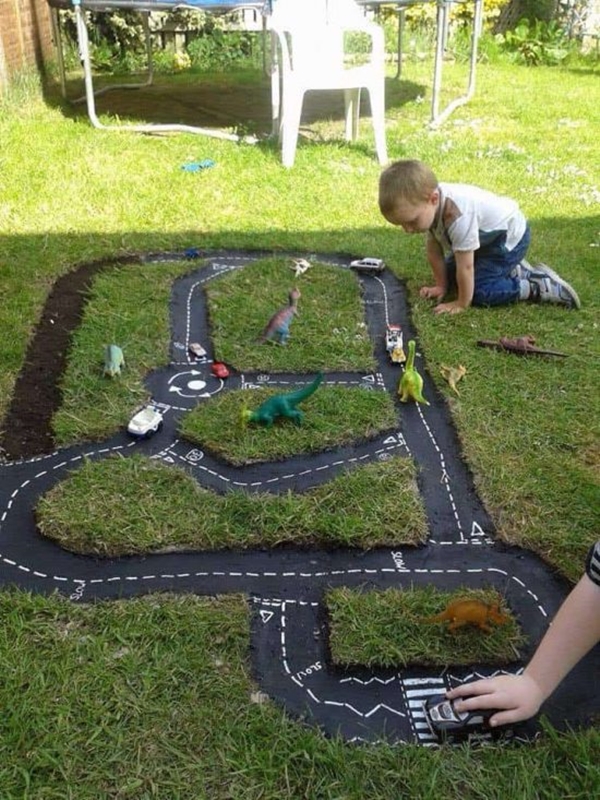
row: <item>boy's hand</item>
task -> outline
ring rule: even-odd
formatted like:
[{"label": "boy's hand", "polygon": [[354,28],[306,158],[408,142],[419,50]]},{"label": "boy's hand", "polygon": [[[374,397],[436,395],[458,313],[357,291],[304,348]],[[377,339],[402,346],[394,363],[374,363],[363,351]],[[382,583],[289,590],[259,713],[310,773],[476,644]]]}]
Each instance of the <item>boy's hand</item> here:
[{"label": "boy's hand", "polygon": [[425,286],[420,289],[419,294],[421,298],[430,299],[434,299],[443,297],[445,293],[445,289],[439,286],[435,286],[429,287]]},{"label": "boy's hand", "polygon": [[454,314],[459,313],[466,310],[464,306],[457,301],[454,301],[446,303],[440,303],[433,309],[435,314],[447,313]]},{"label": "boy's hand", "polygon": [[449,699],[458,700],[456,707],[457,711],[472,711],[478,709],[494,709],[498,711],[489,719],[492,726],[513,723],[527,719],[537,712],[544,698],[537,683],[526,673],[518,676],[514,675],[506,675],[464,684],[454,688],[445,694]]}]

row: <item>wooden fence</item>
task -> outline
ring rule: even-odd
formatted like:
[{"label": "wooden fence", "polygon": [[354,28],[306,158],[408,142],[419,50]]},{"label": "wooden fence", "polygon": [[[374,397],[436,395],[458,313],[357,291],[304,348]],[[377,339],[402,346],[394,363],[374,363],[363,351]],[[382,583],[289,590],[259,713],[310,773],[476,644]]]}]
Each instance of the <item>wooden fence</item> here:
[{"label": "wooden fence", "polygon": [[12,77],[19,72],[32,68],[43,71],[44,62],[53,57],[53,48],[49,8],[46,0],[0,0],[0,94],[5,91]]}]

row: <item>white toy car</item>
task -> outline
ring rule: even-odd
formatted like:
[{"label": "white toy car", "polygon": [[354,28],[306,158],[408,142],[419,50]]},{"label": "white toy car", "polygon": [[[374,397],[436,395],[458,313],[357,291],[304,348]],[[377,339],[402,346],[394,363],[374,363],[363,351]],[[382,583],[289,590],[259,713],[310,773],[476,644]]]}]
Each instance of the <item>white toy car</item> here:
[{"label": "white toy car", "polygon": [[188,349],[191,355],[196,358],[200,359],[205,357],[207,353],[204,347],[199,343],[195,342],[189,344]]},{"label": "white toy car", "polygon": [[128,433],[139,438],[147,438],[153,435],[162,427],[163,421],[163,414],[159,408],[152,404],[148,404],[137,412],[131,419],[127,428]]},{"label": "white toy car", "polygon": [[393,363],[402,363],[406,361],[406,357],[403,346],[403,333],[400,325],[387,325],[385,335],[386,349]]},{"label": "white toy car", "polygon": [[352,261],[349,266],[356,271],[368,273],[381,273],[385,268],[385,263],[382,259],[371,257],[366,257],[361,259]]}]

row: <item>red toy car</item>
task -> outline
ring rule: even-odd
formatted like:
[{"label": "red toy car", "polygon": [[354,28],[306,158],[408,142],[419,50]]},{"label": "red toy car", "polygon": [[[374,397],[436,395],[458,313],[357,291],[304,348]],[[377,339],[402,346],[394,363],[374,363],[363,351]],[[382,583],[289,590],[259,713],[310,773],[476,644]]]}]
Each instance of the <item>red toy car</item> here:
[{"label": "red toy car", "polygon": [[222,362],[215,361],[211,366],[211,372],[215,377],[223,379],[227,378],[230,374],[229,370],[226,365]]}]

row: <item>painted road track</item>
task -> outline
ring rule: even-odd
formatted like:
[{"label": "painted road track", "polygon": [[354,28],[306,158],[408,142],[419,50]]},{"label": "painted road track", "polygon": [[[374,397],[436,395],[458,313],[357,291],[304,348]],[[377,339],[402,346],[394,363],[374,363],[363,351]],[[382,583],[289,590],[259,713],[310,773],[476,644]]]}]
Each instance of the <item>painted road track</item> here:
[{"label": "painted road track", "polygon": [[[338,586],[407,590],[432,584],[444,589],[494,587],[503,594],[529,640],[518,661],[499,671],[514,673],[523,668],[569,588],[534,554],[497,544],[492,523],[477,496],[446,405],[429,376],[419,351],[416,358],[430,405],[403,404],[397,428],[373,440],[327,452],[241,468],[229,466],[177,437],[178,418],[198,404],[226,390],[270,385],[286,391],[308,383],[314,375],[233,374],[226,382],[213,377],[209,326],[203,287],[265,255],[230,252],[202,256],[205,266],[173,282],[171,364],[148,375],[147,386],[165,414],[164,428],[149,441],[132,441],[123,432],[100,444],[83,444],[31,459],[0,464],[0,584],[45,593],[58,590],[75,601],[132,597],[155,591],[192,592],[200,594],[247,593],[252,611],[252,657],[256,679],[264,691],[294,715],[354,742],[413,742],[428,746],[437,744],[424,720],[423,703],[430,696],[471,678],[496,674],[499,670],[483,664],[428,670],[414,665],[400,670],[338,669],[331,664],[324,593]],[[331,552],[286,549],[164,554],[103,560],[69,553],[37,534],[33,512],[40,496],[78,467],[84,458],[99,460],[116,453],[126,456],[136,452],[183,468],[203,486],[221,493],[233,488],[250,492],[303,491],[324,483],[346,470],[398,454],[413,457],[419,469],[419,485],[430,528],[426,547]],[[400,367],[390,364],[384,349],[385,325],[401,323],[406,340],[415,338],[402,284],[388,269],[378,275],[360,275],[366,321],[378,363],[375,373],[327,373],[323,382],[332,385],[362,386],[396,395]],[[600,708],[600,694],[593,689],[600,671],[598,647],[575,669],[543,709],[556,727],[584,725]],[[530,722],[509,733],[524,741],[538,732],[537,722]],[[187,346],[196,340],[206,345],[207,357],[193,359]],[[190,256],[188,252],[146,257],[152,264]],[[350,260],[321,256],[319,260],[347,270]]]}]

